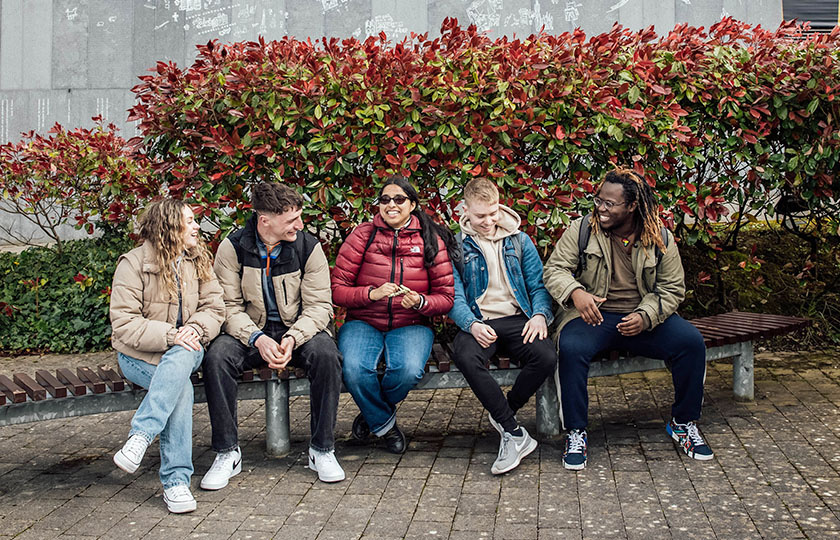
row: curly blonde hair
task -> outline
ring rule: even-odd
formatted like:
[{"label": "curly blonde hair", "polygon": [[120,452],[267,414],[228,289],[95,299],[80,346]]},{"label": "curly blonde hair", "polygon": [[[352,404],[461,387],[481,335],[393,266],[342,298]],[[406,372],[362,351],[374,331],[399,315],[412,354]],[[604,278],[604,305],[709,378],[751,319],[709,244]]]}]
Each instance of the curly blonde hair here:
[{"label": "curly blonde hair", "polygon": [[[175,199],[162,199],[151,203],[144,210],[138,220],[140,238],[145,242],[149,242],[154,249],[156,262],[164,285],[172,297],[177,297],[177,287],[173,262],[186,250],[183,241],[185,230],[183,210],[189,206],[183,201]],[[212,279],[212,273],[211,254],[200,237],[198,245],[186,251],[186,257],[194,260],[200,282]]]}]

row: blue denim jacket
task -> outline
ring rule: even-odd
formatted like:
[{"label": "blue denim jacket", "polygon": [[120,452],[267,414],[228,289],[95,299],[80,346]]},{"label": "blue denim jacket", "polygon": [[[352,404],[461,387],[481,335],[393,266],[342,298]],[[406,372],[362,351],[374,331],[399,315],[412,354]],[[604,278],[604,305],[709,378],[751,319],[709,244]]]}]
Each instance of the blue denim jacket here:
[{"label": "blue denim jacket", "polygon": [[[547,324],[551,324],[553,315],[551,298],[543,282],[543,265],[534,244],[526,234],[519,231],[522,248],[521,262],[517,257],[515,248],[510,236],[503,239],[504,261],[506,275],[513,289],[514,298],[528,319],[539,313],[545,316]],[[454,305],[449,315],[462,331],[469,332],[470,327],[474,322],[484,320],[476,301],[486,290],[488,283],[488,272],[485,258],[481,250],[472,237],[464,235],[463,248],[464,269],[463,276],[456,270],[454,274],[455,296]]]}]

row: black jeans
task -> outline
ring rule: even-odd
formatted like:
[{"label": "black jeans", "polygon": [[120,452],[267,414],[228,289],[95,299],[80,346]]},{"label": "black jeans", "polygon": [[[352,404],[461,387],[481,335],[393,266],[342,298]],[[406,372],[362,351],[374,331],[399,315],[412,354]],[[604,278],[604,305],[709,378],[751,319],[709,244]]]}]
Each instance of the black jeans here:
[{"label": "black jeans", "polygon": [[[209,345],[204,358],[202,368],[212,432],[212,448],[218,452],[234,450],[238,444],[237,409],[237,379],[244,370],[267,365],[256,347],[249,347],[227,334],[222,334]],[[341,383],[341,356],[333,339],[328,333],[321,331],[294,351],[289,366],[305,368],[310,384],[310,422],[311,434],[310,447],[320,451],[334,450],[334,433]],[[281,323],[269,321],[263,331],[278,342],[288,329]]]},{"label": "black jeans", "polygon": [[[470,333],[460,331],[455,337],[453,346],[454,362],[464,376],[481,403],[496,421],[508,432],[516,429],[515,413],[530,399],[548,376],[553,374],[557,364],[557,354],[550,339],[537,339],[532,343],[523,343],[522,329],[529,319],[524,315],[516,315],[483,322],[493,328],[497,336],[496,341],[487,348],[482,348]],[[512,360],[522,365],[522,369],[506,398],[497,382],[493,378],[484,363],[497,352],[506,352]]]}]

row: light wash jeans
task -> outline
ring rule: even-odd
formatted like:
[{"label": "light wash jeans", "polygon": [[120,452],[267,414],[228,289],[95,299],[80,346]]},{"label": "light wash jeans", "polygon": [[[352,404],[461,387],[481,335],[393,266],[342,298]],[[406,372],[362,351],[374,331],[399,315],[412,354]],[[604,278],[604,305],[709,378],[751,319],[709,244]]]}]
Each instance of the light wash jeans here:
[{"label": "light wash jeans", "polygon": [[[343,377],[345,385],[353,397],[373,433],[381,437],[395,425],[396,406],[423,377],[425,365],[432,348],[434,336],[433,331],[425,326],[413,325],[382,332],[361,320],[352,320],[343,324],[339,332],[338,347],[343,356]],[[384,353],[385,372],[380,381],[377,371],[377,366]]]},{"label": "light wash jeans", "polygon": [[159,476],[164,488],[182,484],[188,486],[193,472],[192,455],[192,427],[194,392],[189,376],[200,367],[205,350],[191,351],[179,345],[175,345],[162,355],[158,366],[118,353],[118,361],[122,372],[127,379],[148,389],[147,393],[132,419],[129,437],[138,433],[151,443],[159,434],[161,461]]}]

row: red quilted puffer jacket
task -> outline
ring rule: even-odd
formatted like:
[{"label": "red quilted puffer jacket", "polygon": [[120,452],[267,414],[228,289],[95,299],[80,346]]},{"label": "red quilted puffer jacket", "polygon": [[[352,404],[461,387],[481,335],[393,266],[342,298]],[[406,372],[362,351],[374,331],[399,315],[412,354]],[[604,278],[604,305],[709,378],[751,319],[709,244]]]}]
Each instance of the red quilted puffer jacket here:
[{"label": "red quilted puffer jacket", "polygon": [[[382,331],[418,324],[428,324],[428,317],[448,313],[454,303],[454,283],[451,263],[443,241],[438,238],[438,252],[433,265],[427,269],[424,264],[423,250],[424,246],[418,217],[413,216],[407,226],[399,230],[391,229],[377,213],[373,221],[360,224],[349,236],[340,248],[331,280],[333,303],[348,308],[347,320],[361,320]],[[402,284],[424,296],[425,303],[421,309],[406,309],[401,306],[402,296],[386,297],[375,302],[369,299],[369,290],[387,282]],[[376,235],[369,247],[365,249],[371,234]]]}]

